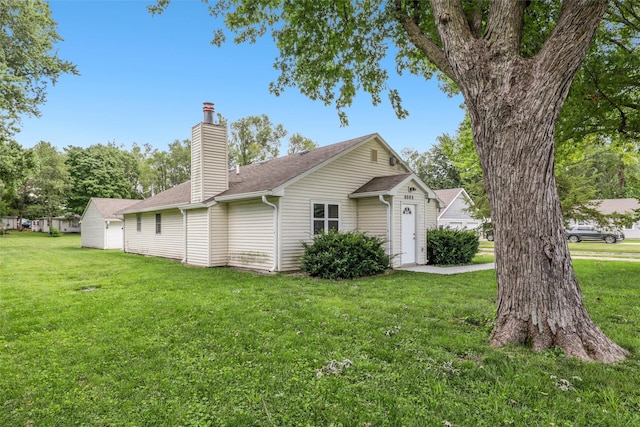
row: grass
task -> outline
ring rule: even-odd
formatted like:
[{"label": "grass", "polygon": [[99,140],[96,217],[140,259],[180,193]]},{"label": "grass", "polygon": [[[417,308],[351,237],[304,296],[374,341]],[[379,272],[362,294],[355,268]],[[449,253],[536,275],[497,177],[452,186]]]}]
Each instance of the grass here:
[{"label": "grass", "polygon": [[[627,240],[614,244],[607,244],[603,242],[596,242],[588,241],[576,243],[568,243],[570,252],[576,255],[605,254],[610,254],[616,257],[640,258],[640,240],[635,239],[633,240]],[[479,247],[481,252],[493,251],[494,247],[494,242],[484,241],[480,241]]]},{"label": "grass", "polygon": [[496,287],[493,270],[447,276],[401,272],[352,281],[337,282],[314,280],[298,275],[263,275],[226,269],[187,268],[168,260],[79,248],[79,236],[52,238],[33,232],[0,237],[0,423],[5,426],[455,426],[615,426],[640,425],[640,357],[640,306],[638,302],[640,263],[576,260],[575,264],[589,312],[602,330],[634,355],[616,366],[581,362],[554,350],[533,353],[520,345],[497,350],[486,346],[495,311]]}]

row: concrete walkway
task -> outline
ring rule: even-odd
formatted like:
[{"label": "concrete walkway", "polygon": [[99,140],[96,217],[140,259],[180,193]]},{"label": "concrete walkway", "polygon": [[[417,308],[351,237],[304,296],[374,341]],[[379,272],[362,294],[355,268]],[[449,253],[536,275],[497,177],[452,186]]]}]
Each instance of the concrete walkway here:
[{"label": "concrete walkway", "polygon": [[475,271],[494,269],[495,267],[495,263],[488,263],[484,264],[477,264],[458,266],[443,267],[427,265],[421,265],[406,267],[398,267],[397,270],[401,270],[426,273],[450,275]]},{"label": "concrete walkway", "polygon": [[[495,263],[488,263],[484,264],[477,264],[458,266],[443,267],[427,265],[421,265],[405,267],[398,267],[397,270],[401,270],[427,273],[448,275],[455,274],[477,271],[495,269]],[[592,255],[586,256],[577,255],[572,257],[572,259],[589,259],[603,261],[640,262],[640,258],[625,258],[612,256],[600,257]]]}]

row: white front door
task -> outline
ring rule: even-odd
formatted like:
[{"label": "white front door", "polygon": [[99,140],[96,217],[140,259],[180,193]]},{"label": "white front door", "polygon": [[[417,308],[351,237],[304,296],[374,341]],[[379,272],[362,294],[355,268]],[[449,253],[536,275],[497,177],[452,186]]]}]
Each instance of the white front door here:
[{"label": "white front door", "polygon": [[401,260],[402,264],[411,264],[416,263],[416,205],[402,204],[401,207],[401,213],[402,219],[401,223],[402,237],[402,255]]}]

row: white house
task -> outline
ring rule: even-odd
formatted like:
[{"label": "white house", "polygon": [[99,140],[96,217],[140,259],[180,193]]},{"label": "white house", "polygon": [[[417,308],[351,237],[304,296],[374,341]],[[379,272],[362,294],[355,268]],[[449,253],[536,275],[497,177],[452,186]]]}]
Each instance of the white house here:
[{"label": "white house", "polygon": [[474,204],[471,198],[463,188],[455,188],[451,189],[434,190],[438,197],[444,202],[445,206],[439,213],[437,223],[438,227],[448,228],[462,230],[474,230],[480,227],[483,221],[474,217],[470,210]]},{"label": "white house", "polygon": [[380,135],[373,134],[228,171],[227,137],[226,128],[213,122],[213,104],[205,103],[203,121],[192,128],[191,180],[117,212],[124,215],[124,252],[179,259],[185,264],[205,267],[230,266],[275,271],[298,270],[303,249],[302,242],[312,240],[314,233],[329,229],[358,230],[384,238],[389,254],[393,256],[393,266],[426,263],[426,229],[437,225],[437,213],[442,201],[402,161]]},{"label": "white house", "polygon": [[8,230],[9,229],[18,229],[19,222],[19,218],[16,216],[9,216],[2,218],[0,225],[1,226]]},{"label": "white house", "polygon": [[[636,198],[623,198],[621,199],[611,199],[593,200],[590,204],[602,214],[606,215],[617,214],[626,214],[633,213],[633,211],[640,209],[640,204]],[[640,239],[640,221],[626,225],[622,229],[626,239]],[[569,229],[576,225],[590,225],[583,222],[578,222],[573,220],[569,220]]]},{"label": "white house", "polygon": [[123,218],[114,213],[141,201],[140,200],[124,199],[96,198],[91,198],[80,220],[82,229],[81,234],[81,247],[104,249],[123,249]]},{"label": "white house", "polygon": [[52,227],[64,233],[79,233],[81,230],[79,216],[72,218],[62,217],[54,217],[50,219],[43,217],[33,220],[31,224],[31,231],[49,233]]}]

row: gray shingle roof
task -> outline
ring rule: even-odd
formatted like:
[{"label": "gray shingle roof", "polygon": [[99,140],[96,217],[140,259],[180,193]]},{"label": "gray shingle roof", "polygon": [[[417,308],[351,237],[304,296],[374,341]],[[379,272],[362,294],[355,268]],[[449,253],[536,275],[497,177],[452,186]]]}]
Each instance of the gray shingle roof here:
[{"label": "gray shingle roof", "polygon": [[595,200],[591,202],[595,205],[599,203],[599,205],[595,206],[597,210],[603,214],[611,214],[615,212],[620,213],[627,213],[631,212],[636,209],[640,209],[640,204],[637,199],[633,198],[625,198],[621,199],[609,199]]},{"label": "gray shingle roof", "polygon": [[123,199],[101,198],[97,198],[90,198],[104,219],[118,219],[115,213],[119,211],[127,208],[141,201],[140,200],[132,199]]},{"label": "gray shingle roof", "polygon": [[[229,189],[204,202],[212,201],[217,198],[227,196],[239,196],[259,192],[273,190],[308,172],[321,165],[338,155],[347,151],[379,135],[376,133],[321,147],[311,150],[241,167],[239,173],[234,170],[229,171]],[[126,213],[145,211],[171,206],[188,205],[191,200],[191,180],[179,185],[140,202],[121,211]]]},{"label": "gray shingle roof", "polygon": [[191,181],[187,181],[144,200],[140,201],[136,204],[122,209],[121,212],[138,212],[152,210],[156,208],[175,207],[188,204],[191,200]]},{"label": "gray shingle roof", "polygon": [[412,175],[410,172],[403,174],[375,177],[356,190],[353,194],[364,193],[380,192],[392,190],[394,188],[408,177]]},{"label": "gray shingle roof", "polygon": [[304,152],[286,156],[246,166],[240,168],[240,173],[236,174],[234,169],[229,174],[229,189],[214,197],[237,195],[262,191],[272,190],[311,170],[337,155],[350,149],[365,141],[377,136],[377,134],[371,134],[365,136],[318,148]]},{"label": "gray shingle roof", "polygon": [[451,203],[456,197],[463,189],[461,188],[451,188],[453,189],[448,189],[434,190],[434,191],[439,198],[444,202],[445,206],[445,207],[450,205]]}]

